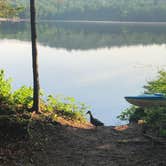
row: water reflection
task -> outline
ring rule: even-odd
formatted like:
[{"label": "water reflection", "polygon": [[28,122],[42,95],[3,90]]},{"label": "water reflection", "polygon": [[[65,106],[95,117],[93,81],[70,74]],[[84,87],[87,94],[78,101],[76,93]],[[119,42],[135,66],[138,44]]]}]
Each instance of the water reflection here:
[{"label": "water reflection", "polygon": [[[108,125],[112,124],[113,125],[119,123],[116,118],[116,117],[122,110],[128,106],[128,105],[123,98],[126,95],[133,95],[141,93],[143,91],[142,87],[146,81],[155,77],[158,69],[165,68],[166,62],[166,46],[164,43],[163,45],[135,46],[126,47],[102,48],[87,50],[72,50],[53,48],[39,45],[39,58],[40,74],[41,86],[47,93],[62,94],[72,96],[74,96],[77,100],[82,101],[92,106],[94,115],[100,119]],[[31,59],[31,46],[29,42],[24,42],[16,40],[1,40],[0,45],[1,55],[0,53],[1,63],[0,68],[3,68],[8,72],[6,73],[14,78],[14,87],[17,88],[23,84],[30,85],[32,80]]]},{"label": "water reflection", "polygon": [[[113,24],[91,23],[80,23],[72,22],[74,23],[66,22],[46,22],[37,24],[38,32],[38,39],[41,44],[52,47],[60,48],[64,48],[70,50],[74,49],[79,50],[79,49],[83,50],[109,47],[116,47],[136,45],[145,45],[158,44],[162,44],[166,43],[166,24],[161,25],[161,24],[144,25],[130,24]],[[0,23],[0,38],[17,39],[26,41],[30,40],[30,28],[29,23]]]}]

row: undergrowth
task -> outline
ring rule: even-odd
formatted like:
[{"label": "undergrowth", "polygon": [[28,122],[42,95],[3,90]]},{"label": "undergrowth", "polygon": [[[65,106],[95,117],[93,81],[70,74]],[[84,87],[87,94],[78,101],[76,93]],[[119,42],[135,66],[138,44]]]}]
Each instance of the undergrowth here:
[{"label": "undergrowth", "polygon": [[[75,98],[71,97],[67,97],[62,95],[55,95],[57,96],[51,95],[46,95],[42,90],[40,93],[40,109],[43,114],[47,114],[49,116],[54,120],[59,116],[63,117],[63,118],[82,122],[86,122],[85,114],[85,110],[89,108],[86,104],[79,102],[76,101]],[[13,90],[12,87],[11,82],[12,84],[12,79],[10,78],[5,78],[5,74],[4,70],[0,70],[0,114],[7,114],[10,112],[19,113],[23,113],[28,112],[32,108],[33,102],[33,88],[31,87],[23,86],[16,90]]]},{"label": "undergrowth", "polygon": [[[139,120],[143,120],[149,128],[155,131],[158,131],[158,134],[161,136],[166,136],[166,108],[164,107],[157,106],[153,107],[148,107],[143,109],[135,106],[131,106],[133,107],[128,108],[121,113],[118,117],[121,120],[127,120],[130,122],[136,122]],[[159,70],[158,76],[156,79],[148,82],[147,83],[144,87],[145,90],[144,93],[152,94],[155,93],[161,93],[166,96],[166,71],[162,71],[164,70],[160,71]]]}]

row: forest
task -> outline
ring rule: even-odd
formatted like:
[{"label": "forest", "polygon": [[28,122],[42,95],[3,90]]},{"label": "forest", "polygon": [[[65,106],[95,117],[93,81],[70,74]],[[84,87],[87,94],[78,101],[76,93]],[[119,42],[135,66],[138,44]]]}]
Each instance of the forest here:
[{"label": "forest", "polygon": [[[46,0],[48,1],[42,0],[36,0],[37,16],[38,19],[60,19],[65,20],[63,19],[72,20],[100,20],[121,21],[166,21],[166,0],[110,0],[69,0]],[[15,0],[11,2],[14,5],[19,4],[24,7],[24,10],[20,13],[20,17],[23,18],[29,18],[29,1],[27,0]]]}]

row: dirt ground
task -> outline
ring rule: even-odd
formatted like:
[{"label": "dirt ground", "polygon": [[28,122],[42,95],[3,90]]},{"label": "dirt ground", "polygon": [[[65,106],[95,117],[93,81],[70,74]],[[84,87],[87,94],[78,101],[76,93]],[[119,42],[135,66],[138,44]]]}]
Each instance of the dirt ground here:
[{"label": "dirt ground", "polygon": [[142,135],[140,127],[132,125],[127,128],[126,126],[122,127],[122,131],[116,130],[111,127],[102,127],[92,128],[90,127],[78,128],[59,124],[43,123],[35,121],[30,127],[30,137],[26,140],[20,140],[16,142],[12,142],[9,144],[1,143],[0,154],[0,166],[166,166],[166,148],[165,144],[154,144],[148,139],[143,136]]}]

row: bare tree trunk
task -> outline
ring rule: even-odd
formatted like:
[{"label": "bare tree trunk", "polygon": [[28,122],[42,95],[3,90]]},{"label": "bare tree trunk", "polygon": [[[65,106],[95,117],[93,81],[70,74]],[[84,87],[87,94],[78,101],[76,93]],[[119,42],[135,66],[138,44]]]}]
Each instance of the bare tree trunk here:
[{"label": "bare tree trunk", "polygon": [[37,114],[40,110],[39,93],[40,90],[39,81],[38,62],[37,47],[36,41],[37,37],[36,30],[36,21],[35,4],[35,0],[30,0],[30,6],[31,22],[31,33],[32,49],[32,56],[33,78],[33,108],[32,108]]}]

